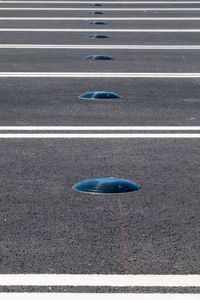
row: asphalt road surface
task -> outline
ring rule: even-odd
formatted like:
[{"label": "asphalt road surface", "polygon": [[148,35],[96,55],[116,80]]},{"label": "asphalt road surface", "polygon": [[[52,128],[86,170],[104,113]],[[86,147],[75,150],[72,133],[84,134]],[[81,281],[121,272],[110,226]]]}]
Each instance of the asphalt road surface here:
[{"label": "asphalt road surface", "polygon": [[[175,3],[171,0],[166,3],[104,3],[102,7],[91,7],[86,3],[39,3],[29,0],[25,3],[10,3],[5,0],[0,5],[0,162],[1,166],[0,187],[0,233],[0,274],[59,274],[150,275],[200,275],[200,211],[199,207],[200,191],[200,75],[200,48],[188,49],[183,46],[200,46],[200,3]],[[170,293],[174,295],[184,293],[200,298],[200,283],[183,286],[145,286],[120,287],[110,286],[65,286],[33,284],[29,286],[3,284],[0,276],[0,294],[16,292],[106,293],[161,294]],[[71,190],[74,184],[85,179],[106,176],[127,178],[141,185],[141,191],[119,195],[92,195]],[[118,93],[121,98],[110,100],[85,100],[78,97],[88,91],[106,91]],[[113,60],[84,61],[84,57],[93,54],[111,55]],[[90,73],[105,72],[112,73],[111,77],[90,78],[86,75],[80,79],[80,73]],[[31,29],[79,29],[79,32],[63,32],[31,31]],[[142,73],[141,78],[116,78],[118,73]],[[52,75],[60,72],[78,72],[77,77],[64,78]],[[110,38],[88,39],[87,34],[104,34],[103,29],[112,30],[104,33]],[[89,25],[88,19],[96,20],[105,18],[106,25]],[[143,32],[113,32],[112,29],[143,29]],[[144,134],[142,138],[124,137],[126,133]],[[106,8],[103,15],[88,15],[90,10],[102,11]],[[51,78],[37,76],[41,72],[52,73]],[[145,73],[159,73],[151,78],[145,78]],[[180,73],[180,77],[170,78],[170,73]],[[26,72],[38,72],[28,79]],[[66,10],[68,8],[85,8],[89,10]],[[142,49],[130,49],[135,45],[142,45]],[[110,133],[109,138],[99,137],[104,133]],[[182,73],[193,74],[188,78],[183,78]],[[180,29],[184,32],[168,32],[172,29]],[[159,46],[163,49],[151,49],[147,46]],[[45,134],[39,138],[33,138],[35,134]],[[43,49],[34,48],[34,45],[43,45]],[[69,47],[65,49],[57,49],[58,45]],[[157,29],[157,32],[145,32],[145,30]],[[123,134],[120,138],[114,138],[117,133]],[[128,10],[140,7],[141,11]],[[60,133],[67,136],[55,138]],[[73,139],[69,134],[78,134]],[[18,77],[19,73],[24,73],[24,77]],[[30,8],[44,8],[36,11]],[[84,132],[90,136],[83,138]],[[89,49],[94,45],[98,49]],[[14,74],[12,78],[4,76]],[[172,134],[167,139],[165,134]],[[158,31],[166,28],[166,32]],[[23,45],[30,46],[27,50]],[[155,139],[155,134],[161,135]],[[110,45],[112,49],[105,49]],[[123,8],[127,10],[114,10]]]}]

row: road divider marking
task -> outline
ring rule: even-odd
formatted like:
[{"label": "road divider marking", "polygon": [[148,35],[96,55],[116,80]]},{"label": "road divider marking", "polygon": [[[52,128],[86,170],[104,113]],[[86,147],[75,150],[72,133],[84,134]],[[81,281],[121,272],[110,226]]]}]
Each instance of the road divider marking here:
[{"label": "road divider marking", "polygon": [[1,293],[1,295],[2,299],[7,300],[39,300],[37,299],[44,300],[80,300],[93,300],[94,298],[97,300],[153,300],[151,299],[158,300],[198,300],[200,299],[200,295],[198,294],[164,294],[152,293],[148,294],[124,293],[118,294],[120,293],[64,293]]},{"label": "road divider marking", "polygon": [[200,45],[54,45],[30,44],[0,44],[0,49],[110,49],[137,50],[186,50],[200,50]]},{"label": "road divider marking", "polygon": [[[200,17],[98,17],[98,20],[107,20],[114,21],[112,20],[129,21],[136,21],[134,20],[141,21],[169,21],[173,20],[180,21],[186,20],[184,21],[195,21],[193,20],[199,21],[200,19]],[[0,17],[0,20],[23,20],[32,21],[36,20],[47,21],[60,21],[64,20],[69,21],[73,20],[82,21],[80,20],[84,21],[97,20],[97,18],[85,17]]]},{"label": "road divider marking", "polygon": [[[77,8],[73,7],[68,8],[64,7],[40,7],[0,7],[0,10],[35,10],[42,11],[44,10],[49,11],[53,10],[54,11],[90,11],[94,8],[89,7],[87,8]],[[200,8],[162,8],[156,7],[158,8],[100,8],[101,11],[118,11],[122,12],[123,11],[200,11]]]},{"label": "road divider marking", "polygon": [[[200,4],[200,1],[98,1],[98,3],[105,4],[145,4]],[[50,4],[48,3],[59,4],[86,4],[95,3],[92,1],[11,1],[1,0],[0,2],[1,4],[14,3],[30,3],[28,4],[37,3],[44,3]]]},{"label": "road divider marking", "polygon": [[200,287],[200,275],[114,275],[92,274],[28,274],[0,274],[0,285],[3,286],[49,286],[47,285],[54,286],[105,286],[125,287],[129,286],[158,287]]},{"label": "road divider marking", "polygon": [[200,32],[200,29],[70,29],[64,28],[61,29],[47,28],[5,28],[0,28],[0,32],[152,32],[176,32]]},{"label": "road divider marking", "polygon": [[65,77],[74,78],[74,77],[81,78],[106,78],[104,77],[111,78],[200,78],[200,73],[138,73],[107,73],[109,72],[103,73],[96,73],[98,72],[92,73],[93,72],[88,73],[68,72],[0,72],[0,77],[31,77],[35,78],[46,77],[60,77],[67,78]]},{"label": "road divider marking", "polygon": [[200,126],[0,126],[0,131],[200,131]]},{"label": "road divider marking", "polygon": [[0,32],[98,32],[96,31],[101,32],[200,32],[200,29],[70,29],[64,28],[65,29],[60,29],[42,28],[44,29],[38,28],[0,28]]},{"label": "road divider marking", "polygon": [[[183,138],[187,139],[190,138],[196,138],[194,139],[200,138],[200,133],[192,134],[194,133],[184,133],[186,134],[178,133],[167,133],[157,134],[159,133],[152,134],[142,133],[144,134],[123,133],[108,133],[104,134],[100,133],[91,134],[93,133],[85,134],[59,133],[60,134],[54,133],[15,133],[9,134],[11,133],[6,133],[4,134],[0,134],[0,138],[16,138],[20,139],[27,138],[35,138],[33,139],[41,138],[45,139],[46,138],[52,139],[53,138],[70,138],[68,139],[77,138],[82,138],[86,139],[91,138],[112,139],[117,138],[145,138],[143,139],[151,138],[155,139],[156,138],[176,138],[174,139]],[[1,281],[1,276],[0,278],[0,283]]]}]

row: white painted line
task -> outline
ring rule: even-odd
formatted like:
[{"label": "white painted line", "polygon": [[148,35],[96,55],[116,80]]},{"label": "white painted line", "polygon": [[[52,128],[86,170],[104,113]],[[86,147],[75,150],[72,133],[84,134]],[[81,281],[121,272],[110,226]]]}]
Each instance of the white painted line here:
[{"label": "white painted line", "polygon": [[93,72],[87,73],[65,72],[56,72],[58,73],[50,72],[0,72],[0,77],[38,77],[36,78],[45,77],[67,77],[74,78],[72,77],[83,78],[106,78],[104,77],[111,78],[200,78],[200,73],[91,73]]},{"label": "white painted line", "polygon": [[0,126],[0,131],[31,131],[200,131],[200,126]]},{"label": "white painted line", "polygon": [[[199,11],[200,9],[200,8],[157,8],[103,8],[101,7],[97,10],[106,11],[118,11],[122,12],[123,11]],[[59,7],[61,8],[48,7],[44,8],[44,7],[8,7],[0,7],[0,10],[28,10],[49,11],[53,10],[54,11],[91,11],[95,9],[91,7],[85,8],[73,8]]]},{"label": "white painted line", "polygon": [[[153,18],[149,17],[98,17],[98,20],[107,20],[114,21],[112,20],[129,21],[136,21],[134,20],[141,21],[173,21],[171,20],[180,21],[195,21],[193,20],[199,21],[200,19],[200,17],[151,17]],[[54,21],[60,21],[64,20],[69,21],[74,20],[79,21],[84,20],[82,21],[97,20],[97,18],[87,17],[0,17],[0,20],[25,20],[32,21],[36,20],[47,21],[51,20]]]},{"label": "white painted line", "polygon": [[[98,1],[98,3],[105,4],[127,4],[200,4],[200,1]],[[43,3],[63,4],[86,4],[95,3],[92,1],[10,1],[0,0],[1,5],[2,4],[13,3],[32,3]]]},{"label": "white painted line", "polygon": [[91,286],[118,286],[122,287],[127,286],[140,286],[151,287],[155,286],[166,287],[200,287],[200,275],[113,275],[91,274],[0,274],[0,285],[3,286],[49,286]]},{"label": "white painted line", "polygon": [[62,29],[46,28],[45,28],[0,28],[0,32],[176,32],[200,32],[200,29],[70,29],[66,28]]},{"label": "white painted line", "polygon": [[[153,134],[146,134],[148,133],[142,134],[122,133],[112,133],[104,134],[100,133],[94,134],[85,134],[59,133],[60,134],[54,133],[19,133],[9,134],[5,133],[7,134],[0,134],[0,138],[15,138],[19,139],[24,138],[35,138],[33,139],[44,138],[42,139],[48,138],[52,139],[59,138],[64,138],[62,139],[69,138],[69,139],[76,138],[82,138],[86,139],[95,138],[107,139],[120,138],[145,138],[143,139],[152,138],[187,138],[185,139],[192,138],[200,138],[200,134],[192,134],[194,133],[184,134],[179,133],[175,134],[174,133],[168,134],[157,134],[159,133]],[[0,278],[0,283],[1,281],[1,276]]]},{"label": "white painted line", "polygon": [[1,293],[2,300],[87,300],[116,300],[158,300],[200,300],[200,294],[162,294],[154,293],[147,294],[123,293],[119,294],[115,293],[108,293],[110,294],[105,293],[99,294],[101,293]]},{"label": "white painted line", "polygon": [[0,44],[0,49],[113,49],[134,50],[183,50],[200,50],[200,45],[54,45],[30,44]]}]

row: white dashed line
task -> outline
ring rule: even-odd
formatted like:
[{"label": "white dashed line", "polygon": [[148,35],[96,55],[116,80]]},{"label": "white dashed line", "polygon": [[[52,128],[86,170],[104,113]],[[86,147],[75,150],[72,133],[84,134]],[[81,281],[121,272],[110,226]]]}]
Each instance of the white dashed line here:
[{"label": "white dashed line", "polygon": [[138,286],[151,287],[155,286],[166,287],[192,287],[190,286],[200,287],[200,275],[113,275],[91,274],[27,274],[0,274],[0,285],[3,286],[46,286],[50,285],[59,286],[113,286],[117,287]]},{"label": "white dashed line", "polygon": [[0,49],[113,49],[134,50],[141,50],[143,49],[148,50],[200,50],[200,45],[55,45],[31,44],[0,44]]},{"label": "white dashed line", "polygon": [[187,139],[192,138],[196,138],[194,139],[200,138],[200,134],[192,134],[194,133],[186,134],[180,134],[182,133],[176,134],[172,133],[172,134],[142,134],[122,133],[117,134],[111,133],[113,134],[100,134],[102,133],[94,134],[74,134],[68,133],[70,134],[59,133],[61,134],[53,133],[46,133],[48,134],[42,133],[38,133],[40,134],[34,133],[26,134],[22,133],[18,134],[19,133],[9,134],[5,133],[7,134],[0,134],[0,138],[10,138],[14,139],[15,138],[19,139],[28,138],[41,139],[49,138],[51,139],[60,138],[64,139],[67,138],[71,139],[76,138],[88,139],[93,138],[107,139],[124,138],[142,138],[146,139],[151,138],[151,139],[160,138],[174,138],[176,139],[183,138]]},{"label": "white dashed line", "polygon": [[[200,2],[200,1],[98,1],[98,3],[105,4],[127,4],[199,4]],[[37,4],[42,3],[64,4],[86,4],[95,3],[92,1],[0,1],[1,4],[14,3],[39,3]]]},{"label": "white dashed line", "polygon": [[0,77],[39,77],[37,78],[44,77],[69,77],[74,78],[72,77],[83,78],[103,78],[107,77],[108,78],[200,78],[200,73],[138,73],[107,73],[109,72],[103,73],[91,73],[93,72],[88,73],[68,72],[55,72],[57,73],[51,72],[0,72]]},{"label": "white dashed line", "polygon": [[[169,21],[173,20],[178,21],[199,21],[200,19],[200,17],[152,17],[154,18],[150,17],[98,17],[98,20],[107,20],[114,21],[118,20],[121,21],[136,21],[134,20],[141,21]],[[97,20],[97,18],[87,17],[0,17],[0,20],[28,20],[32,21],[36,20],[47,21],[51,20],[56,21],[60,21],[64,20],[69,21],[74,20],[79,21],[83,20],[81,21]]]},{"label": "white dashed line", "polygon": [[31,131],[200,131],[200,126],[0,126],[0,131]]},{"label": "white dashed line", "polygon": [[0,32],[172,32],[170,33],[176,32],[200,32],[200,29],[69,29],[65,28],[60,29],[48,28],[6,28],[0,28]]},{"label": "white dashed line", "polygon": [[[105,11],[121,11],[119,12],[126,11],[200,11],[200,8],[162,8],[156,7],[158,8],[101,8],[98,10]],[[45,7],[47,8],[41,7],[0,7],[0,10],[26,10],[49,11],[90,11],[93,9],[92,7],[88,8],[73,8],[59,7],[61,8],[55,7]]]}]

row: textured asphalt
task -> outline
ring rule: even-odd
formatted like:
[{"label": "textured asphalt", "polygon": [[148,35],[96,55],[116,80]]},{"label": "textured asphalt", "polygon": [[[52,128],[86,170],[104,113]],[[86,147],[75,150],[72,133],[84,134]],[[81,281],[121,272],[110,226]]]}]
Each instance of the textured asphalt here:
[{"label": "textured asphalt", "polygon": [[[124,274],[123,252],[121,240],[119,213],[116,196],[89,195],[76,192],[71,188],[74,183],[87,178],[101,176],[113,176],[112,140],[72,140],[4,140],[1,144],[1,199],[2,203],[1,214],[1,253],[2,257],[0,269],[2,273],[83,273]],[[129,261],[129,270],[131,274],[179,274],[198,273],[200,268],[199,251],[199,225],[198,212],[200,191],[199,182],[199,140],[122,140],[115,141],[119,176],[132,179],[143,186],[141,191],[120,196],[122,202]]]},{"label": "textured asphalt", "polygon": [[120,99],[113,100],[110,102],[112,113],[112,125],[125,125],[158,126],[199,125],[199,110],[200,106],[199,93],[199,89],[200,79],[138,79],[130,79],[110,78],[100,79],[85,78],[80,79],[72,78],[38,78],[33,79],[29,78],[9,79],[0,79],[1,97],[1,119],[0,124],[10,126],[19,125],[66,125],[93,126],[102,125],[109,126],[110,119],[108,101],[95,101],[79,99],[79,96],[85,92],[100,90],[114,92],[120,95]]},{"label": "textured asphalt", "polygon": [[[0,56],[1,72],[112,72],[188,72],[199,72],[200,68],[196,61],[200,61],[200,50],[141,50],[89,49],[4,49],[0,49]],[[100,80],[102,87],[114,89],[117,88],[122,95],[130,94],[134,93],[136,82],[140,82],[141,87],[144,83],[143,80],[129,79],[113,79]],[[184,86],[186,82],[190,90],[186,93],[191,93],[191,89],[196,86],[198,90],[198,80],[184,80],[170,79],[169,81],[175,88],[179,87],[179,94],[185,94],[185,90]],[[112,56],[113,60],[85,60],[84,58],[90,55],[94,55],[99,54]],[[88,79],[81,79],[81,88],[86,82],[93,88],[98,80]],[[71,79],[62,80],[63,88],[70,88],[71,83]],[[39,81],[32,79],[28,79],[26,86],[23,82],[23,87],[27,89],[27,93],[30,88],[28,83],[36,83]],[[149,80],[147,84],[149,89],[151,85],[157,89],[157,80]],[[111,83],[119,80],[120,84],[120,89]],[[8,83],[15,86],[15,80],[8,79]],[[11,97],[15,95],[15,90],[12,89],[8,92],[11,93]],[[161,90],[158,97],[163,98]],[[56,79],[55,88],[60,80]],[[167,81],[160,80],[165,86]],[[48,80],[43,80],[45,86]],[[105,81],[109,81],[110,83],[105,85]],[[42,89],[39,83],[37,88]],[[74,93],[80,92],[75,89]],[[54,81],[52,78],[49,82]],[[126,84],[130,84],[129,88]],[[77,79],[72,80],[77,82]],[[17,81],[21,83],[19,79]],[[195,96],[198,98],[198,94]]]},{"label": "textured asphalt", "polygon": [[145,44],[154,45],[200,45],[200,32],[180,32],[176,33],[172,32],[148,32],[144,33],[136,32],[131,32],[127,33],[121,32],[106,32],[107,38],[88,38],[88,35],[102,33],[97,31],[95,32],[90,32],[88,29],[88,32],[19,32],[1,32],[0,37],[0,43],[3,44],[11,43],[12,44],[65,44],[72,45],[70,44],[83,45],[101,45],[106,44],[129,45],[136,44],[147,45]]},{"label": "textured asphalt", "polygon": [[[101,20],[107,24],[88,24],[89,21],[98,21],[99,18],[92,17],[91,19],[85,20],[51,20],[51,21],[43,19],[44,20],[0,20],[0,28],[34,28],[46,29],[50,28],[61,29],[88,29],[88,31],[96,29],[97,33],[100,30],[109,28],[110,29],[159,29],[176,29],[200,29],[200,20],[187,20],[183,21],[177,20],[165,20],[167,21],[159,20],[120,20]],[[126,35],[127,40],[128,42],[129,36],[126,32],[122,35]],[[108,41],[112,43],[112,39]],[[65,36],[68,33],[64,33]],[[81,34],[84,36],[84,33]]]},{"label": "textured asphalt", "polygon": [[[125,270],[119,210],[116,195],[107,196],[82,194],[72,190],[73,184],[84,179],[103,176],[117,176],[112,149],[113,143],[112,139],[20,139],[1,139],[0,154],[1,158],[0,195],[1,202],[0,217],[1,238],[0,249],[0,273],[26,273],[125,274]],[[199,214],[200,180],[199,148],[200,143],[199,139],[118,139],[114,141],[118,168],[118,176],[132,180],[141,185],[141,191],[120,196],[122,207],[128,256],[129,274],[199,274],[200,266]],[[87,78],[0,78],[0,126],[110,126],[199,126],[200,98],[200,79]],[[0,72],[200,72],[200,50],[120,50],[14,49],[0,49]],[[161,28],[200,29],[200,21],[106,21],[108,25],[100,26],[87,25],[87,21],[6,21],[0,20],[0,28],[88,28],[88,32],[71,33],[67,32],[0,32],[0,44],[60,44],[93,45],[116,44],[132,45],[136,44],[163,45],[200,45],[200,33],[126,33],[108,32],[109,39],[87,39],[91,28],[115,28]],[[200,11],[153,11],[107,11],[101,17],[200,17]],[[0,11],[0,17],[89,17],[87,11]],[[127,292],[127,288],[55,287],[0,287],[0,292],[10,291],[32,291]],[[78,97],[86,91],[104,90],[118,93],[122,98],[110,101],[98,101],[82,100]],[[183,292],[200,293],[200,288],[135,288],[131,292]],[[91,54],[106,54],[114,57],[114,61],[84,61],[83,57]],[[55,4],[54,7],[80,7],[80,4],[66,5]],[[16,6],[18,7],[40,7],[31,3]],[[101,6],[90,10],[101,10]],[[103,7],[113,7],[106,3]],[[135,7],[131,4],[122,7]],[[15,4],[7,4],[8,8]],[[198,3],[193,7],[200,7]]]}]

